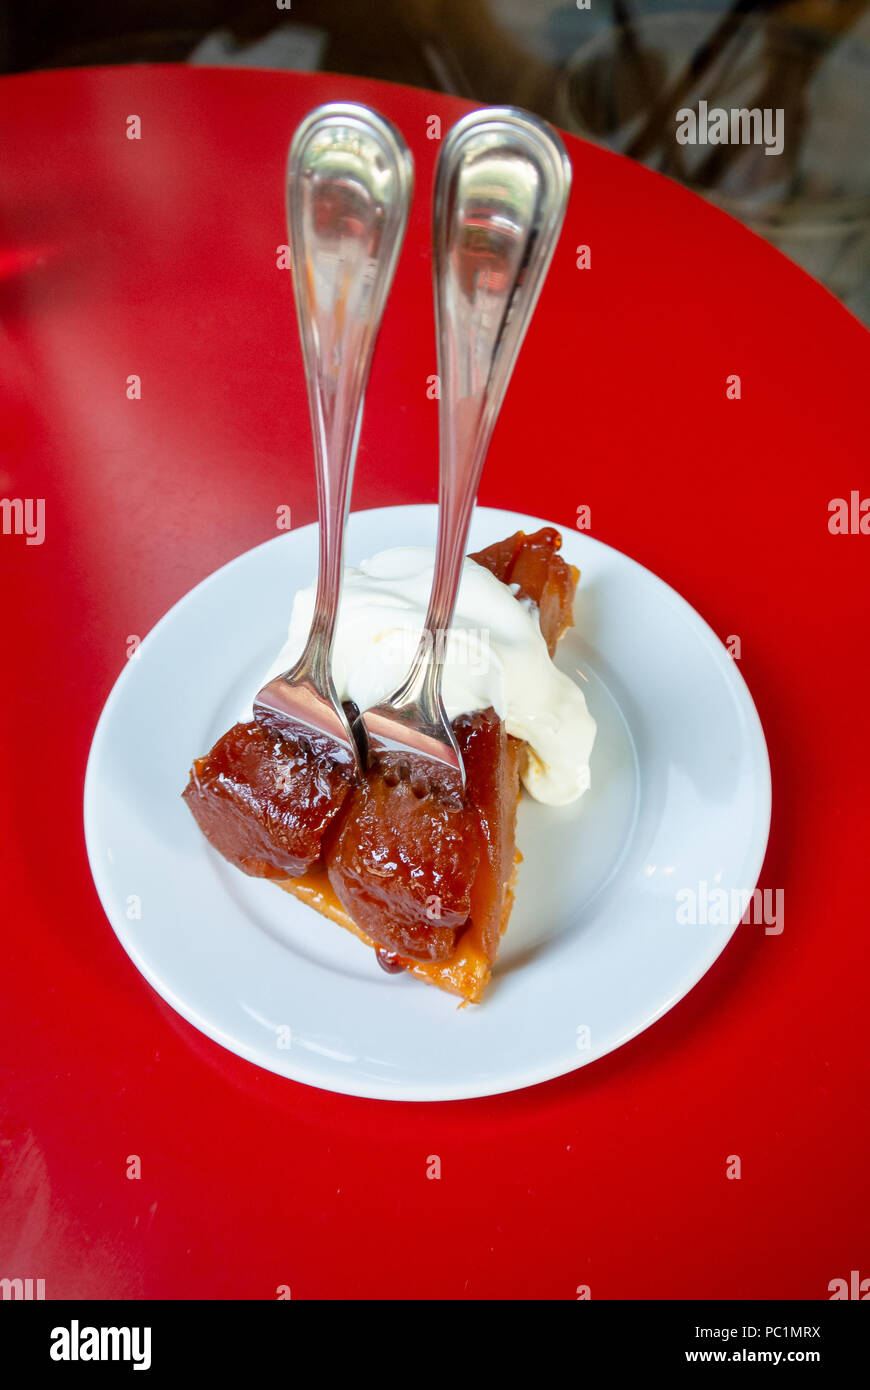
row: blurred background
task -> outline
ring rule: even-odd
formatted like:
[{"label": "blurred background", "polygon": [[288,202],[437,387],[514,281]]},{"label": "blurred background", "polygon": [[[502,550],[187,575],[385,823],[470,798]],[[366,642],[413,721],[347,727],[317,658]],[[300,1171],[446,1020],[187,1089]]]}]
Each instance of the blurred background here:
[{"label": "blurred background", "polygon": [[[247,0],[91,0],[82,4],[44,0],[8,0],[0,15],[0,72],[84,65],[166,62],[342,72],[446,91],[480,102],[520,104],[567,130],[631,157],[690,187],[757,231],[829,288],[859,319],[870,322],[870,0],[694,0],[690,5],[668,0]],[[679,144],[675,138],[677,110],[698,110],[702,101],[715,108],[783,109],[783,153],[766,157],[763,145]]]}]

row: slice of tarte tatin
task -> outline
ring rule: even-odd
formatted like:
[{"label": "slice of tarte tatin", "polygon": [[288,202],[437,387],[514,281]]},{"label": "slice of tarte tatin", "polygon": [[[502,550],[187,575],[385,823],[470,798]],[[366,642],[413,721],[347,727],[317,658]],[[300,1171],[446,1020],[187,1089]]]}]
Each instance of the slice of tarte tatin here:
[{"label": "slice of tarte tatin", "polygon": [[[515,844],[516,810],[529,748],[490,707],[459,715],[451,721],[466,768],[466,792],[463,805],[448,803],[434,790],[421,797],[408,781],[389,779],[376,767],[355,784],[344,770],[252,721],[235,724],[192,769],[183,797],[209,843],[242,872],[269,880],[373,947],[386,971],[403,971],[476,1003],[487,985],[512,908],[514,876],[520,857]],[[560,557],[561,536],[551,527],[530,535],[520,532],[469,557],[503,583],[537,620],[550,654],[573,619],[573,601],[579,574]]]}]

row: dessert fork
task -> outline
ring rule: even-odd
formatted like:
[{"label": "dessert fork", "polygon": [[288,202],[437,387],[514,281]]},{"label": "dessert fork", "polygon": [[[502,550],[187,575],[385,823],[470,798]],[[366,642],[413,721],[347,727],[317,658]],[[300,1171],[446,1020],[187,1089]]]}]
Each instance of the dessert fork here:
[{"label": "dessert fork", "polygon": [[366,731],[370,759],[380,764],[390,780],[408,777],[418,795],[433,787],[452,800],[462,796],[465,785],[464,763],[442,700],[441,685],[446,642],[453,619],[475,497],[495,423],[562,226],[571,180],[571,166],[559,137],[544,121],[514,108],[491,108],[470,113],[451,129],[440,152],[436,169],[433,218],[433,272],[439,375],[439,517],[433,584],[421,639],[407,677],[390,697],[360,714],[355,726]]},{"label": "dessert fork", "polygon": [[376,339],[405,230],[413,187],[413,161],[402,137],[386,120],[362,105],[327,104],[313,110],[296,130],[289,150],[287,172],[287,214],[293,281],[313,432],[319,520],[319,567],[313,618],[305,649],[293,668],[266,683],[255,698],[253,712],[258,722],[361,775],[364,760],[332,679],[332,654],[342,581],[343,538],[363,410],[363,401]]}]

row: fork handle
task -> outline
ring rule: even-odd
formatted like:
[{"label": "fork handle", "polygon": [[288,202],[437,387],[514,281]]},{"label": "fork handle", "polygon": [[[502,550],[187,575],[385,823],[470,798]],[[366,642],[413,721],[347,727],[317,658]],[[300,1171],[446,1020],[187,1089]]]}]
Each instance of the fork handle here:
[{"label": "fork handle", "polygon": [[403,138],[388,121],[362,105],[329,102],[311,112],[296,131],[289,150],[287,172],[287,214],[294,288],[314,441],[319,523],[319,568],[313,620],[307,645],[299,664],[306,667],[322,690],[331,679],[331,655],[341,589],[343,540],[362,416],[363,399],[377,335],[405,231],[413,184],[413,164]]},{"label": "fork handle", "polygon": [[514,108],[492,108],[468,114],[451,129],[440,151],[436,172],[433,217],[433,269],[440,393],[439,404],[440,461],[438,530],[434,579],[425,626],[430,635],[447,633],[453,618],[473,507],[493,429],[561,230],[571,179],[571,167],[560,138],[544,121]]}]

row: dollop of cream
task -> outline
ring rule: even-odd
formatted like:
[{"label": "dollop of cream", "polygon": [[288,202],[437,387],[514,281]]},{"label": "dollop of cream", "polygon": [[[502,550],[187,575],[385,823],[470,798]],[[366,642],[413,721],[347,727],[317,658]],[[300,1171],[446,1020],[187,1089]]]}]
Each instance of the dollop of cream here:
[{"label": "dollop of cream", "polygon": [[[590,785],[589,760],[597,729],[580,688],[552,663],[532,603],[518,601],[511,589],[470,558],[464,561],[453,625],[446,639],[442,694],[448,718],[493,706],[510,734],[526,741],[531,749],[522,781],[533,799],[551,805],[565,805],[577,799]],[[434,550],[421,547],[400,547],[381,552],[357,568],[346,567],[333,656],[333,672],[339,698],[353,700],[362,711],[388,696],[405,678],[420,639],[433,579]],[[296,592],[287,640],[262,683],[292,666],[301,655],[313,617],[314,586]],[[253,717],[250,703],[242,717]]]}]

